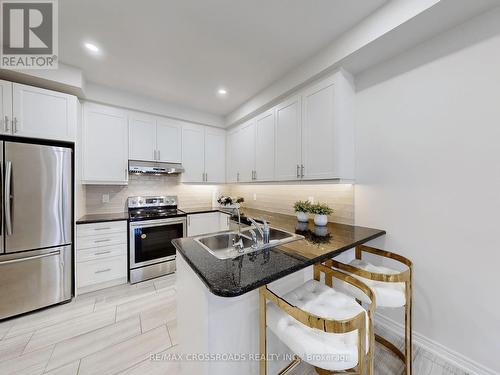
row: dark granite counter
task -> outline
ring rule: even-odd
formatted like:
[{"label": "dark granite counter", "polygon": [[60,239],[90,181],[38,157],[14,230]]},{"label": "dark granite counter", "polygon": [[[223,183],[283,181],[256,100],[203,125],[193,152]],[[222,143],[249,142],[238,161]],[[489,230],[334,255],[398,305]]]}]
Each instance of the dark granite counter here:
[{"label": "dark granite counter", "polygon": [[130,219],[128,212],[122,212],[120,213],[114,213],[96,214],[92,214],[86,215],[77,220],[76,224],[86,224],[104,222],[121,221]]},{"label": "dark granite counter", "polygon": [[350,225],[330,223],[325,227],[316,227],[312,221],[303,224],[298,222],[294,216],[273,213],[245,208],[245,214],[255,218],[267,219],[272,227],[280,228],[303,235],[305,239],[273,248],[242,255],[234,259],[220,260],[212,255],[190,238],[177,239],[173,241],[174,246],[213,294],[224,297],[235,297],[243,294],[321,261],[332,257],[363,243],[384,235],[386,231]]},{"label": "dark granite counter", "polygon": [[210,207],[205,207],[185,208],[180,207],[179,209],[189,215],[190,214],[198,214],[214,212],[221,212],[229,214],[229,213],[219,207]]}]

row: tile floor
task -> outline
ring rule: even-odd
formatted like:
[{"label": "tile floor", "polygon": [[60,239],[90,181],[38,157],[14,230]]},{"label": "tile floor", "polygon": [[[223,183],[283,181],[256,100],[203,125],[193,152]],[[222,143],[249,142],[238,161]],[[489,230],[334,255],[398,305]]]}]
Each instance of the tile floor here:
[{"label": "tile floor", "polygon": [[[0,375],[14,374],[19,375],[112,375],[116,374],[139,375],[179,375],[178,363],[163,361],[153,361],[149,359],[151,353],[175,353],[177,341],[176,328],[176,305],[175,276],[173,275],[133,285],[125,285],[83,295],[78,297],[70,303],[51,308],[0,323]],[[448,364],[417,348],[414,355],[414,375],[466,375],[465,372],[455,369]],[[383,348],[377,346],[375,354],[375,373],[382,375],[398,375],[403,373],[402,364]],[[299,375],[312,375],[316,372],[307,365],[301,365],[293,373]],[[397,342],[398,338],[391,337]]]}]

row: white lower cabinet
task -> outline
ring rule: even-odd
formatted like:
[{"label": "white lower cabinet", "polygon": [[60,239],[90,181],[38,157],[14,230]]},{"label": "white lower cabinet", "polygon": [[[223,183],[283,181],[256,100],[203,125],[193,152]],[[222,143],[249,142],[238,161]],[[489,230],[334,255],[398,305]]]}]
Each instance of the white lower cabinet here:
[{"label": "white lower cabinet", "polygon": [[84,224],[77,225],[76,248],[76,286],[77,294],[80,294],[108,287],[126,283],[128,279],[127,256],[127,221]]},{"label": "white lower cabinet", "polygon": [[230,216],[227,214],[219,212],[212,212],[208,213],[192,214],[187,216],[187,229],[188,237],[197,236],[205,234],[218,232],[230,229],[229,228],[229,220]]}]

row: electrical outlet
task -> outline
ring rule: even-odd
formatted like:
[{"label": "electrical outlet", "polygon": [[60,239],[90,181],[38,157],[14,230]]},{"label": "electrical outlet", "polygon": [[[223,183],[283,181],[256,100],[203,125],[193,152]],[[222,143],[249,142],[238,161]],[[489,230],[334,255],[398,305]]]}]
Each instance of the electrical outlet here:
[{"label": "electrical outlet", "polygon": [[102,197],[102,203],[109,203],[109,194],[103,194]]},{"label": "electrical outlet", "polygon": [[253,193],[253,200],[256,201],[257,200],[257,196],[256,193]]},{"label": "electrical outlet", "polygon": [[314,203],[314,198],[315,197],[312,196],[308,197],[308,201],[311,201],[309,202]]}]

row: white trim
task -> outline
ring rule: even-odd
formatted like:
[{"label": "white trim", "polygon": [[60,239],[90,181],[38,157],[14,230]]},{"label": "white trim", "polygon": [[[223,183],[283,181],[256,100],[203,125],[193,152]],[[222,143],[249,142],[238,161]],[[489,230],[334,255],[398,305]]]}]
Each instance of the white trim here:
[{"label": "white trim", "polygon": [[[418,346],[447,362],[463,370],[472,375],[500,375],[500,373],[484,366],[471,359],[428,338],[414,331],[413,332],[413,341],[414,345]],[[404,329],[403,325],[378,313],[376,313],[375,321],[385,329],[398,336],[402,337],[402,333]]]}]

